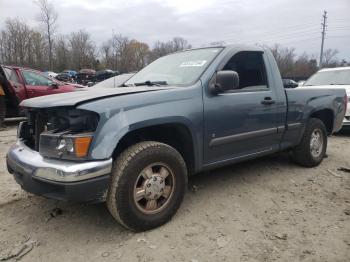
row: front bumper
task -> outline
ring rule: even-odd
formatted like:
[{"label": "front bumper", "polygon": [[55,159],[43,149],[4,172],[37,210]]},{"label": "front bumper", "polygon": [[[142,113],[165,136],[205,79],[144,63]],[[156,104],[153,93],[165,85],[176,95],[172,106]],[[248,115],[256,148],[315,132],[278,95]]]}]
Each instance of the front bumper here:
[{"label": "front bumper", "polygon": [[13,174],[16,181],[25,190],[31,193],[44,196],[50,198],[61,200],[79,202],[99,202],[104,201],[109,184],[112,165],[112,159],[97,161],[93,161],[77,162],[44,158],[37,152],[30,149],[19,140],[16,144],[11,147],[6,157],[8,171]]}]

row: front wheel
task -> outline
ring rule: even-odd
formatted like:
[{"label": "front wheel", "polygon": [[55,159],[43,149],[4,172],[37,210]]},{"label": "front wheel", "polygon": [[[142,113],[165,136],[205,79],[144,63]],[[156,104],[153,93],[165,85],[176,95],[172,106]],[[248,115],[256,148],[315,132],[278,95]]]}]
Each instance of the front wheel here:
[{"label": "front wheel", "polygon": [[301,141],[299,145],[293,149],[292,153],[292,157],[296,163],[302,166],[309,167],[313,167],[319,165],[322,161],[325,155],[327,147],[327,134],[325,126],[323,122],[319,119],[315,118],[311,118],[307,124],[304,134]]},{"label": "front wheel", "polygon": [[107,197],[107,205],[109,210],[113,217],[125,227],[137,231],[142,231],[151,229],[159,226],[169,221],[176,212],[182,202],[187,186],[187,171],[185,163],[181,155],[173,148],[168,145],[158,142],[149,141],[136,144],[127,149],[115,160],[112,172],[112,178]]}]

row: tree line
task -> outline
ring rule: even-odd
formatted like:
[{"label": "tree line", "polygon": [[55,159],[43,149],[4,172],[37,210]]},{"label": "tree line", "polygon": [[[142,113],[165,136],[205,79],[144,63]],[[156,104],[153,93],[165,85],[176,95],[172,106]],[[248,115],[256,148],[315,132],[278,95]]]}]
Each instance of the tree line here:
[{"label": "tree line", "polygon": [[[317,62],[317,58],[313,55],[309,55],[305,52],[298,56],[295,52],[295,48],[283,47],[277,44],[273,45],[270,49],[275,58],[282,76],[285,78],[292,78],[298,80],[307,78],[320,69]],[[323,63],[322,67],[327,68],[345,66],[349,66],[350,62],[348,62],[344,59],[339,60],[337,57],[338,51],[337,49],[325,49],[323,56]]]},{"label": "tree line", "polygon": [[[36,0],[39,10],[37,20],[41,26],[41,30],[33,28],[18,18],[8,18],[0,34],[0,63],[24,66],[40,70],[48,70],[60,72],[66,69],[79,70],[83,68],[104,69],[112,69],[122,73],[127,72],[138,71],[153,60],[170,53],[185,49],[191,48],[191,44],[184,38],[176,37],[168,41],[157,41],[151,48],[147,43],[118,34],[114,34],[99,46],[93,41],[89,32],[82,30],[65,35],[58,34],[58,28],[57,24],[58,16],[51,2],[47,0]],[[305,53],[297,56],[294,48],[283,47],[277,44],[269,48],[275,57],[283,77],[300,78],[306,78],[318,70],[316,57]],[[347,61],[337,59],[338,50],[329,49],[324,52],[323,67],[332,67],[350,65]]]},{"label": "tree line", "polygon": [[6,20],[5,27],[0,33],[0,57],[1,63],[23,66],[41,70],[52,70],[56,72],[60,72],[67,69],[79,70],[83,68],[87,68],[102,69],[106,68],[123,72],[130,72],[139,70],[152,61],[164,55],[184,49],[191,48],[191,45],[184,39],[180,37],[176,37],[166,42],[157,41],[152,49],[146,43],[117,34],[112,35],[110,39],[105,42],[98,48],[87,31],[83,30],[73,32],[68,35],[59,35],[52,39],[51,48],[48,40],[43,33],[31,27],[17,18]]}]

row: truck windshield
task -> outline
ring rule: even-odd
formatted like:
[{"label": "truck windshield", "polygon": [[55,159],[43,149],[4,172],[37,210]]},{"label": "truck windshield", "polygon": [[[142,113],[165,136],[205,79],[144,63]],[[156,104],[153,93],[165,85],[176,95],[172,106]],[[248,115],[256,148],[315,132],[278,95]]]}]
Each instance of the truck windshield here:
[{"label": "truck windshield", "polygon": [[164,85],[185,86],[193,84],[197,80],[207,67],[223,48],[205,48],[201,49],[184,51],[168,55],[160,58],[150,64],[130,78],[124,85],[129,86],[141,85],[143,82],[146,85],[150,85],[149,83],[156,85]]},{"label": "truck windshield", "polygon": [[350,85],[350,69],[338,69],[336,70],[324,71],[320,71],[315,74],[308,79],[304,84],[304,86],[310,86],[331,85]]}]

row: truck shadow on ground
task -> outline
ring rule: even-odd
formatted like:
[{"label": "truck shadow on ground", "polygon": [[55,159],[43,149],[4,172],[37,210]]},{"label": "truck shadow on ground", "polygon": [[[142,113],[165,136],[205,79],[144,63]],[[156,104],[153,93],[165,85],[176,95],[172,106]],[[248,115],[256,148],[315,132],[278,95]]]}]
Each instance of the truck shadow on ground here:
[{"label": "truck shadow on ground", "polygon": [[335,134],[335,136],[344,137],[350,137],[350,129],[343,129],[345,130],[340,130],[339,132]]}]

